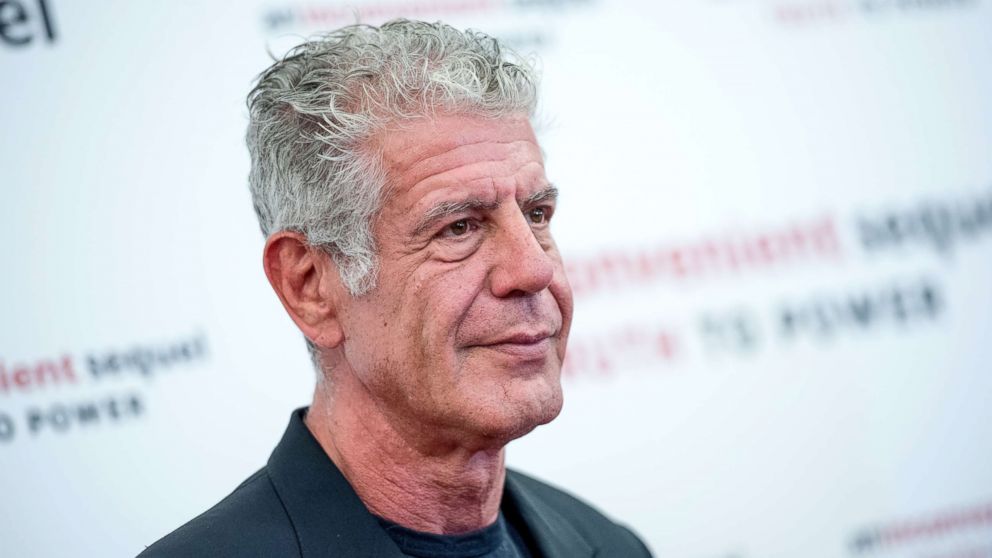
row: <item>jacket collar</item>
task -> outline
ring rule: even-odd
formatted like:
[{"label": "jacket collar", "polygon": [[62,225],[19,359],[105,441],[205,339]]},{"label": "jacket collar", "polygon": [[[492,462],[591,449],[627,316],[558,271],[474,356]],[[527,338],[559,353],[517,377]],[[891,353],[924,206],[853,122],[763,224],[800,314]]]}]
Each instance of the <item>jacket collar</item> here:
[{"label": "jacket collar", "polygon": [[[350,556],[358,558],[405,558],[399,549],[359,498],[343,475],[324,451],[303,422],[306,408],[294,410],[284,435],[268,460],[268,473],[294,528],[303,558],[324,558],[330,556]],[[543,558],[593,558],[595,551],[564,517],[544,502],[508,471],[504,491],[504,500],[510,499],[537,545]]]},{"label": "jacket collar", "polygon": [[503,499],[509,500],[535,541],[542,557],[547,558],[593,558],[597,552],[590,542],[579,533],[568,520],[525,486],[517,472],[507,469]]},{"label": "jacket collar", "polygon": [[325,558],[331,556],[353,556],[357,558],[404,558],[398,547],[379,525],[375,517],[370,513],[342,474],[327,455],[303,422],[306,407],[293,412],[287,429],[268,461],[269,475],[295,530],[303,558]]}]

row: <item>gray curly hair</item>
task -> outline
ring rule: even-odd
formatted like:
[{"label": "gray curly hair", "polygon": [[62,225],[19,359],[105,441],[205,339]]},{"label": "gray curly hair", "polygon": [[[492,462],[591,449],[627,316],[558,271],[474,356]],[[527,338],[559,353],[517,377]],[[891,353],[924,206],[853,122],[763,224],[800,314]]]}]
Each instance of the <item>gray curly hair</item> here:
[{"label": "gray curly hair", "polygon": [[267,236],[286,229],[302,233],[311,245],[325,249],[337,266],[344,284],[355,297],[372,290],[376,280],[376,249],[372,235],[372,220],[381,207],[387,179],[373,137],[387,126],[441,112],[497,117],[524,114],[533,117],[537,96],[537,79],[533,65],[482,32],[458,30],[444,23],[429,23],[399,19],[377,26],[353,25],[315,37],[294,48],[263,72],[248,97],[249,122],[246,139],[251,158],[249,185],[262,233]]}]

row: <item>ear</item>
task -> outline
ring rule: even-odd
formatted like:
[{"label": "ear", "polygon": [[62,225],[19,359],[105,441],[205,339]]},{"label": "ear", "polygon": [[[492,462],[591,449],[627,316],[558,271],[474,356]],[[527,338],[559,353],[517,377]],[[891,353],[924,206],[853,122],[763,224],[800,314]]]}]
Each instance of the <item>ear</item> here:
[{"label": "ear", "polygon": [[339,318],[340,304],[343,300],[344,290],[332,259],[323,251],[308,244],[303,234],[289,231],[281,231],[270,236],[267,241],[263,253],[263,265],[268,279],[287,312],[306,337],[321,348],[333,348],[339,346],[345,338]]}]

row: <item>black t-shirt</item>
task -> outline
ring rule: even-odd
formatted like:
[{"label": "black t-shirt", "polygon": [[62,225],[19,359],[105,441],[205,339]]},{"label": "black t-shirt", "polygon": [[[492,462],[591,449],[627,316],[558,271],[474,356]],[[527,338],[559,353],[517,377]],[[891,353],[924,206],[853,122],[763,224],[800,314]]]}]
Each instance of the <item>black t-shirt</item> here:
[{"label": "black t-shirt", "polygon": [[476,531],[458,535],[440,535],[412,530],[382,518],[377,518],[385,530],[396,543],[404,555],[416,558],[534,558],[520,530],[504,517],[502,510],[495,523]]}]

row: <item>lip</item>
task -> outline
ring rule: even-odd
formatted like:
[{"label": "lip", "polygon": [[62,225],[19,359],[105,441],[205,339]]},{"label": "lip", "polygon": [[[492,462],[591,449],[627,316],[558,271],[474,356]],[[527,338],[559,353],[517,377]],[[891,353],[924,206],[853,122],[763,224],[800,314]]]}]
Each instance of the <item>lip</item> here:
[{"label": "lip", "polygon": [[526,360],[535,360],[545,358],[552,346],[553,338],[552,333],[518,333],[501,338],[495,342],[477,345],[479,347],[494,350],[518,358]]}]

